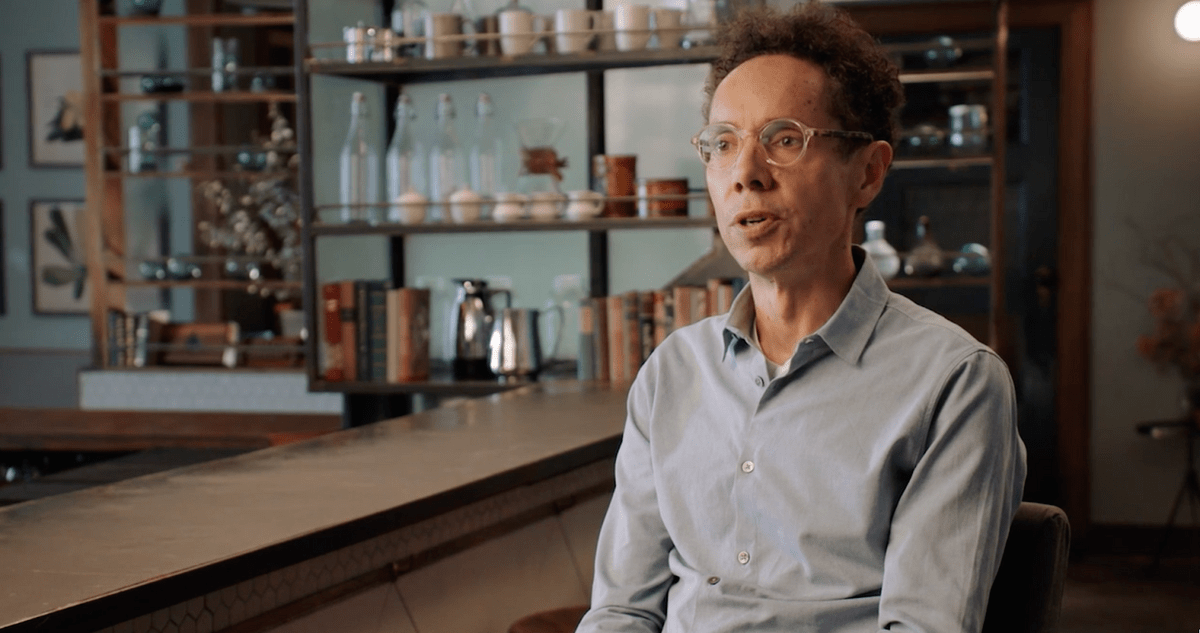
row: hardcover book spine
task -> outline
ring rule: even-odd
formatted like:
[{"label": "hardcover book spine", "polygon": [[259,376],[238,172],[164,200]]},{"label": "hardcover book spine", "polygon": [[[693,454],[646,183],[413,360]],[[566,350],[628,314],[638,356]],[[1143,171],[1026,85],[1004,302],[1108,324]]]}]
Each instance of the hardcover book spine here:
[{"label": "hardcover book spine", "polygon": [[340,290],[340,318],[342,334],[343,366],[343,378],[347,381],[354,381],[359,380],[357,357],[357,319],[355,283],[352,279],[339,282]]},{"label": "hardcover book spine", "polygon": [[430,289],[414,288],[397,288],[397,310],[400,318],[397,332],[399,340],[396,349],[397,380],[403,382],[428,380],[430,376],[430,321],[431,293]]},{"label": "hardcover book spine", "polygon": [[620,304],[624,342],[624,354],[622,372],[624,382],[629,382],[634,379],[641,364],[643,355],[643,347],[641,339],[640,304],[639,292],[631,291],[620,296]]},{"label": "hardcover book spine", "polygon": [[592,380],[596,379],[595,354],[595,322],[593,301],[585,299],[580,302],[579,315],[579,323],[580,329],[579,336],[577,374],[578,380]]},{"label": "hardcover book spine", "polygon": [[370,380],[377,382],[385,382],[387,378],[387,371],[388,347],[386,295],[391,282],[377,281],[369,281],[367,286],[368,290],[368,300],[370,308],[369,321],[369,330]]},{"label": "hardcover book spine", "polygon": [[609,380],[614,383],[625,383],[625,356],[627,352],[627,347],[625,337],[624,318],[621,295],[604,297],[605,309],[607,315]]},{"label": "hardcover book spine", "polygon": [[364,382],[371,381],[370,326],[370,304],[367,280],[355,280],[354,289],[356,308],[356,360],[358,380]]},{"label": "hardcover book spine", "polygon": [[400,306],[400,296],[401,288],[389,288],[386,292],[386,382],[391,383],[399,382],[399,368],[400,354],[399,350],[403,317]]},{"label": "hardcover book spine", "polygon": [[594,320],[594,331],[593,362],[595,380],[606,382],[611,381],[609,358],[608,323],[606,298],[600,297],[588,299],[589,304],[592,308],[592,313]]},{"label": "hardcover book spine", "polygon": [[345,379],[344,368],[344,356],[342,343],[341,296],[340,284],[336,282],[322,285],[322,304],[324,329],[322,333],[324,344],[322,351],[324,362],[324,379],[328,381],[341,381]]}]

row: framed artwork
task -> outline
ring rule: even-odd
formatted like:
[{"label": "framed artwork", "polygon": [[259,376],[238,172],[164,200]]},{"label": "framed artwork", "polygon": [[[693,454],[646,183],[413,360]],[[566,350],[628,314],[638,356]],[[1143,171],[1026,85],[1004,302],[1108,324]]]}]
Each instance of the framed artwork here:
[{"label": "framed artwork", "polygon": [[27,55],[27,92],[29,96],[29,163],[31,167],[59,167],[63,168],[82,167],[84,162],[84,114],[81,59],[79,51],[29,51]]},{"label": "framed artwork", "polygon": [[86,257],[84,250],[84,200],[32,200],[30,206],[33,306],[34,314],[87,314],[90,310],[90,288],[87,283]]}]

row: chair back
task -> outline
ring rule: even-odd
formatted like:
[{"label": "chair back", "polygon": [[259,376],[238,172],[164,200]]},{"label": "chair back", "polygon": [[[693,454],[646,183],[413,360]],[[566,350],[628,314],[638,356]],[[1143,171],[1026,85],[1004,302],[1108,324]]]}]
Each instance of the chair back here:
[{"label": "chair back", "polygon": [[1022,501],[1015,515],[998,571],[991,590],[982,633],[1009,633],[1017,631],[1024,633],[1048,633],[1056,629],[1061,606],[1069,553],[1070,529],[1066,514],[1058,507]]}]

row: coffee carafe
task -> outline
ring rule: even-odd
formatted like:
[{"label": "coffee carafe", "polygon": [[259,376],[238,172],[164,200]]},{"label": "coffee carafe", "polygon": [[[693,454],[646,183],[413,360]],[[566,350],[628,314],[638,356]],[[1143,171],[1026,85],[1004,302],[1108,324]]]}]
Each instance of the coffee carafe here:
[{"label": "coffee carafe", "polygon": [[[496,319],[491,332],[489,362],[489,369],[503,381],[535,380],[544,367],[544,358],[542,354],[539,324],[539,310],[526,308],[504,308]],[[554,340],[549,357],[554,356],[562,332],[563,312],[561,307],[551,306],[551,314],[557,313],[559,327],[550,335]]]},{"label": "coffee carafe", "polygon": [[501,294],[505,296],[505,307],[511,307],[511,292],[503,289],[488,289],[486,281],[479,279],[455,279],[456,290],[455,315],[455,353],[452,363],[453,377],[460,380],[487,380],[496,378],[488,366],[489,341],[495,319],[495,313],[490,301],[494,295]]}]

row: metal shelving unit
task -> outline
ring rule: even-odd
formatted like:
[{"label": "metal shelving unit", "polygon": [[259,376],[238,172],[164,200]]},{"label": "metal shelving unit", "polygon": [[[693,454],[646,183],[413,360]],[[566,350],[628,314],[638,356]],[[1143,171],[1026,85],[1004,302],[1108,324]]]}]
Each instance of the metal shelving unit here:
[{"label": "metal shelving unit", "polygon": [[[406,234],[532,231],[587,231],[589,238],[590,288],[596,297],[608,293],[607,231],[628,229],[714,227],[713,218],[643,219],[602,219],[575,221],[450,224],[330,224],[314,220],[318,207],[313,202],[311,140],[306,132],[312,124],[309,98],[313,74],[373,81],[393,86],[415,83],[581,72],[586,74],[587,100],[588,155],[604,154],[604,72],[610,69],[708,63],[717,56],[714,48],[620,52],[591,52],[567,55],[538,54],[515,57],[465,57],[434,60],[403,58],[390,62],[349,63],[331,58],[325,51],[344,44],[307,42],[308,17],[306,0],[296,0],[297,81],[301,195],[304,206],[306,248],[312,253],[318,236],[375,235],[392,237],[393,277],[403,279],[402,251]],[[900,77],[905,86],[936,83],[992,84],[993,98],[993,129],[1003,131],[1007,5],[1004,0],[994,2],[995,21],[994,37],[963,41],[963,48],[992,50],[995,61],[991,67],[970,67],[904,72]],[[993,270],[1003,271],[1003,142],[1000,131],[990,153],[981,156],[897,158],[892,168],[899,170],[988,168],[992,171],[991,212]],[[383,396],[400,394],[475,395],[504,390],[500,383],[456,383],[448,378],[418,383],[399,384],[323,381],[318,374],[317,337],[309,337],[309,385],[312,390]],[[1003,285],[1000,273],[989,277],[894,280],[894,288],[989,287],[993,306],[1003,306]],[[315,258],[310,256],[305,279],[305,311],[310,333],[318,331]],[[871,10],[873,3],[849,3],[844,8],[854,13]],[[587,9],[601,9],[599,0],[587,0]],[[936,7],[937,1],[905,3]],[[998,330],[993,323],[993,345],[997,345]],[[930,24],[929,32],[937,32],[937,26]]]}]

